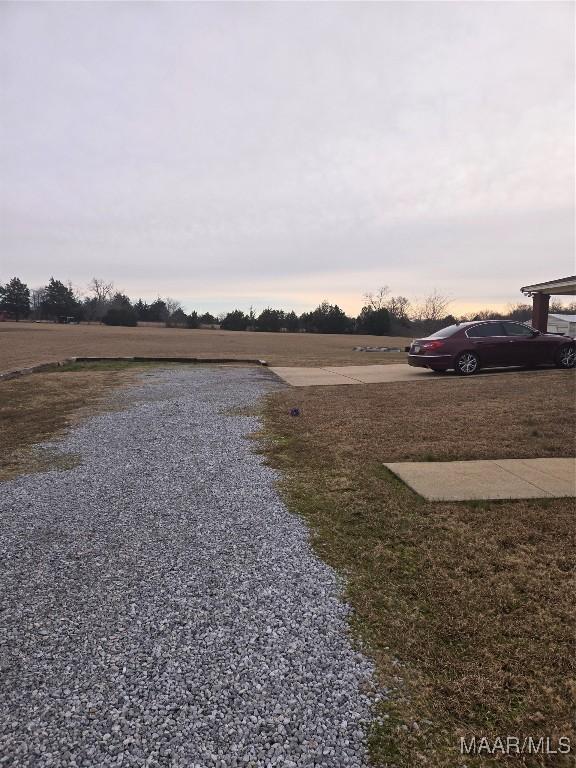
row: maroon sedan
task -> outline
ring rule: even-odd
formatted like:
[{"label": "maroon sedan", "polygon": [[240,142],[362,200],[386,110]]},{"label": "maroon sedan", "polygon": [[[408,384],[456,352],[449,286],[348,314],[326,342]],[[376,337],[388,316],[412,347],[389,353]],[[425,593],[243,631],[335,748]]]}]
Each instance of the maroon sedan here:
[{"label": "maroon sedan", "polygon": [[426,367],[438,373],[452,368],[459,375],[472,375],[481,368],[554,364],[561,368],[573,368],[576,361],[576,344],[572,338],[558,334],[542,333],[520,322],[501,320],[466,322],[449,326],[425,338],[414,340],[408,349],[408,363],[413,366]]}]

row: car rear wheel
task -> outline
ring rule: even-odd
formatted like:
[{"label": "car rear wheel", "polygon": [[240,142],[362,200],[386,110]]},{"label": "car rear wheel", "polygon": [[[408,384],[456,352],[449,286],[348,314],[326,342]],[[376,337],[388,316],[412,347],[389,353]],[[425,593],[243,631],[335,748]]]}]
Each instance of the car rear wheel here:
[{"label": "car rear wheel", "polygon": [[456,357],[455,364],[455,372],[459,375],[467,376],[475,374],[479,369],[479,358],[474,352],[463,352]]},{"label": "car rear wheel", "polygon": [[556,363],[557,367],[567,369],[575,367],[576,361],[576,345],[572,344],[563,344],[558,351],[556,359]]}]

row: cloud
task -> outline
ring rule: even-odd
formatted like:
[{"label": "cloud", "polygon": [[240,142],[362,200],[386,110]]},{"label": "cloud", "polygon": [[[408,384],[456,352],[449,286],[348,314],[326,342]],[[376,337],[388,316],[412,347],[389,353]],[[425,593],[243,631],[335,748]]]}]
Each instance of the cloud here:
[{"label": "cloud", "polygon": [[234,3],[150,4],[7,4],[0,7],[0,107],[6,117],[0,132],[0,277],[16,272],[35,285],[53,274],[85,284],[94,273],[109,276],[131,293],[182,295],[196,302],[264,302],[267,295],[295,305],[340,296],[354,309],[364,291],[385,282],[398,293],[424,293],[432,285],[483,304],[517,298],[518,285],[574,271],[574,56],[571,32],[574,9],[568,4],[493,3],[271,4]]}]

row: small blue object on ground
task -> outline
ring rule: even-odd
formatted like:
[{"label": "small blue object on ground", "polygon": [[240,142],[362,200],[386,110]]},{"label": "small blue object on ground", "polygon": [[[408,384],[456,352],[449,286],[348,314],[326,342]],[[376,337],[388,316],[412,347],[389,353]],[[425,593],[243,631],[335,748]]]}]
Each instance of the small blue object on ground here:
[{"label": "small blue object on ground", "polygon": [[300,415],[300,409],[298,408],[291,408],[290,413],[291,416],[296,417]]}]

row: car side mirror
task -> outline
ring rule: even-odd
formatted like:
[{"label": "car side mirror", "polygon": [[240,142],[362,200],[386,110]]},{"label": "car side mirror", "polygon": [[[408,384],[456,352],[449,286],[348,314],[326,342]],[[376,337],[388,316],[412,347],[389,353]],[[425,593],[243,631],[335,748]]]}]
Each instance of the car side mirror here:
[{"label": "car side mirror", "polygon": [[534,338],[540,335],[542,333],[538,330],[534,329],[532,331],[531,337]]}]

